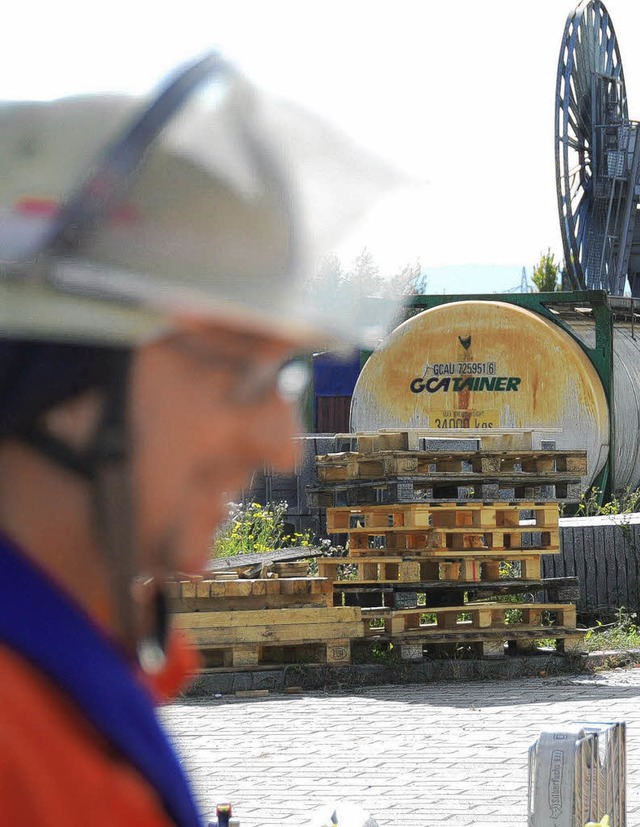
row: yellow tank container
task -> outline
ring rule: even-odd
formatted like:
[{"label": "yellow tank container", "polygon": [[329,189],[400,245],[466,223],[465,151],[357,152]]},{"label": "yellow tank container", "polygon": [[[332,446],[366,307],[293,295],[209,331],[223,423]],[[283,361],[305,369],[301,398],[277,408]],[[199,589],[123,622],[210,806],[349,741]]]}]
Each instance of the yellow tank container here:
[{"label": "yellow tank container", "polygon": [[609,451],[609,413],[605,391],[592,363],[575,341],[556,324],[524,308],[502,302],[469,300],[442,305],[422,312],[396,328],[366,362],[355,386],[351,410],[351,431],[374,431],[387,428],[429,430],[450,438],[488,429],[534,429],[533,449],[550,440],[559,449],[588,450],[587,485],[604,465]]}]

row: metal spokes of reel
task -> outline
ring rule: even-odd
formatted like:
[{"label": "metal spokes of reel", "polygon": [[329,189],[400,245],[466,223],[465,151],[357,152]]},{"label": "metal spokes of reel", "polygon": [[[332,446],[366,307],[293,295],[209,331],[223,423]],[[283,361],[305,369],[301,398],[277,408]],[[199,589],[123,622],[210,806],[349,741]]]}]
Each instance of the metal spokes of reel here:
[{"label": "metal spokes of reel", "polygon": [[557,192],[566,270],[572,289],[602,289],[619,296],[624,292],[633,235],[637,198],[634,193],[640,153],[635,153],[636,124],[629,121],[623,70],[616,34],[607,10],[600,0],[582,0],[567,20],[561,46],[556,87],[555,138]]}]

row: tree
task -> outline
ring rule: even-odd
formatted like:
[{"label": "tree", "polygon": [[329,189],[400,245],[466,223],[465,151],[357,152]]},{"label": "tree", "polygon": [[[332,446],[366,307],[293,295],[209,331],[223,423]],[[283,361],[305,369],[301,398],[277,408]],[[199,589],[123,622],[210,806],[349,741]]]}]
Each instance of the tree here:
[{"label": "tree", "polygon": [[406,297],[423,293],[426,287],[426,274],[422,275],[422,268],[419,258],[413,263],[407,263],[394,275],[384,283],[383,292],[384,297],[393,298]]},{"label": "tree", "polygon": [[553,253],[548,249],[546,254],[542,254],[539,262],[533,271],[532,280],[539,292],[554,292],[558,290],[559,286],[558,279],[560,275],[561,271],[560,265],[555,262]]},{"label": "tree", "polygon": [[337,286],[342,282],[345,277],[341,261],[336,253],[328,253],[322,259],[317,271],[317,278],[322,281]]},{"label": "tree", "polygon": [[356,257],[348,271],[344,270],[341,260],[336,253],[328,253],[321,260],[315,273],[308,278],[307,287],[309,291],[336,298],[341,295],[371,296],[381,298],[397,299],[425,292],[427,276],[422,273],[422,267],[419,259],[404,265],[391,277],[383,277],[373,255],[365,247],[360,254]]},{"label": "tree", "polygon": [[324,255],[320,262],[316,271],[308,280],[308,286],[311,291],[321,288],[325,292],[337,291],[345,280],[345,274],[340,259],[336,253],[331,252]]},{"label": "tree", "polygon": [[384,286],[384,280],[380,273],[379,268],[370,252],[365,247],[362,252],[357,256],[347,274],[347,278],[352,285],[356,288],[361,295],[380,296]]}]

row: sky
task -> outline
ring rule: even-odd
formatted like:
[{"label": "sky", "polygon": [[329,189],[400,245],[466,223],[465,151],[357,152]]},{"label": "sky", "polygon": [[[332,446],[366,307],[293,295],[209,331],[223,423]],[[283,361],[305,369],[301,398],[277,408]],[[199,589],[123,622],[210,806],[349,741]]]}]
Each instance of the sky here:
[{"label": "sky", "polygon": [[[346,264],[366,246],[385,273],[391,274],[418,258],[427,272],[453,272],[452,268],[475,264],[485,274],[494,267],[518,284],[522,267],[530,271],[548,247],[560,260],[562,252],[556,202],[554,151],[554,96],[559,50],[567,17],[577,0],[539,0],[517,3],[512,0],[322,0],[184,0],[180,3],[112,0],[95,6],[79,0],[56,3],[12,3],[3,12],[3,42],[0,51],[0,97],[50,97],[91,89],[141,92],[153,86],[173,66],[208,49],[217,47],[263,87],[325,116],[362,145],[408,176],[412,185],[372,206],[369,214],[334,247]],[[640,1],[606,0],[622,55],[631,119],[640,119],[640,52],[634,41],[640,34]],[[480,291],[491,288],[484,283],[468,287]]]}]

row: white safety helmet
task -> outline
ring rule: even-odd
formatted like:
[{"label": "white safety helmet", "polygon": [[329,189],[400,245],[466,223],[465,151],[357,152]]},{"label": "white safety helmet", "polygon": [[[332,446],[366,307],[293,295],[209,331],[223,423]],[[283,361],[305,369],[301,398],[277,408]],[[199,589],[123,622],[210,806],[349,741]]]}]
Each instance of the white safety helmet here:
[{"label": "white safety helmet", "polygon": [[[108,563],[121,640],[148,670],[162,663],[166,628],[166,602],[160,581],[156,590],[156,627],[147,639],[139,640],[131,587],[135,574],[135,503],[131,497],[129,424],[126,401],[131,354],[136,345],[169,333],[183,322],[207,322],[276,337],[297,347],[350,343],[375,344],[394,308],[392,302],[368,301],[349,284],[342,295],[323,291],[317,279],[305,287],[305,278],[314,273],[312,241],[325,250],[335,237],[332,230],[353,220],[376,192],[394,179],[379,166],[369,164],[331,129],[296,109],[271,104],[216,55],[208,55],[176,73],[160,91],[146,101],[117,95],[73,97],[49,102],[0,103],[0,436],[17,438],[71,472],[81,475],[91,487],[102,550]],[[104,389],[103,413],[88,444],[79,449],[43,429],[41,413],[90,387]],[[170,577],[170,571],[153,573],[156,578]]]},{"label": "white safety helmet", "polygon": [[[374,345],[395,313],[393,303],[358,295],[349,284],[342,295],[324,293],[316,281],[312,290],[303,287],[315,264],[312,248],[334,240],[336,226],[354,220],[374,192],[393,183],[393,174],[364,160],[336,132],[292,107],[277,106],[258,95],[242,76],[212,53],[180,71],[148,101],[114,95],[71,97],[50,102],[0,103],[0,337],[121,345],[133,344],[168,332],[177,320],[201,319],[271,334],[305,345],[348,341]],[[313,211],[325,212],[318,225]]]}]

